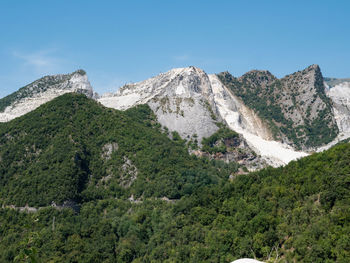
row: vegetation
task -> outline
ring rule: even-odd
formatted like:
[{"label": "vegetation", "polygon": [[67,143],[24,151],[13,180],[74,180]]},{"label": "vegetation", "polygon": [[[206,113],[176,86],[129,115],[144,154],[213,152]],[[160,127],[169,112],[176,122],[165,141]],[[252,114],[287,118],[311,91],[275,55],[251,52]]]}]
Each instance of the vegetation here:
[{"label": "vegetation", "polygon": [[[350,191],[350,144],[344,142],[325,152],[313,155],[277,169],[269,168],[251,174],[228,176],[235,173],[224,163],[189,156],[183,140],[174,132],[170,140],[155,120],[151,110],[146,106],[140,106],[125,112],[107,109],[81,95],[67,94],[12,122],[0,125],[0,165],[1,201],[4,205],[13,204],[19,205],[46,206],[34,213],[27,213],[9,208],[0,208],[0,262],[24,261],[33,258],[42,262],[226,262],[243,257],[253,257],[272,262],[350,262]],[[125,177],[126,157],[137,169],[137,178],[127,187],[122,187],[120,179]],[[80,210],[76,212],[68,208],[62,210],[48,206],[52,200],[60,202],[71,198],[80,204]],[[235,136],[222,129],[212,138],[208,138],[206,144]],[[132,193],[138,199],[134,201],[127,200]],[[106,145],[115,145],[111,154]]]},{"label": "vegetation", "polygon": [[226,153],[227,151],[229,146],[227,145],[231,145],[235,143],[233,141],[239,137],[238,133],[235,132],[226,127],[221,127],[219,130],[209,137],[207,138],[203,138],[202,143],[203,147],[202,148],[203,151],[211,153],[219,153],[217,152]]},{"label": "vegetation", "polygon": [[[186,194],[191,194],[193,190],[204,184],[214,184],[228,177],[231,172],[227,169],[219,169],[209,164],[207,160],[188,155],[185,143],[177,133],[172,134],[173,140],[169,139],[166,134],[162,133],[160,125],[155,121],[155,117],[149,107],[144,105],[123,112],[111,109],[107,109],[82,95],[66,94],[28,114],[0,127],[0,168],[1,182],[0,197],[3,203],[19,206],[47,206],[53,202],[61,204],[68,199],[80,203],[85,201],[110,197],[126,198],[132,195],[136,197],[158,197],[179,198]],[[111,144],[116,144],[118,149],[105,156],[105,147]]]}]

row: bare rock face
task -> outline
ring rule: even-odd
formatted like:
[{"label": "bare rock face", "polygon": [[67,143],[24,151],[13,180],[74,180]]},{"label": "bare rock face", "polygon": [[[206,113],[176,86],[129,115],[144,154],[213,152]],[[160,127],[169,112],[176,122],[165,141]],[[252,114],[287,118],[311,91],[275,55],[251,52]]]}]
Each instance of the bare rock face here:
[{"label": "bare rock face", "polygon": [[148,104],[157,116],[159,122],[170,130],[178,132],[182,138],[189,138],[196,135],[199,141],[204,137],[208,137],[218,129],[216,122],[220,120],[220,116],[216,110],[214,98],[211,85],[207,74],[200,69],[195,67],[189,67],[187,68],[180,68],[174,69],[147,80],[137,83],[127,85],[119,89],[115,94],[102,96],[98,101],[106,106],[122,110],[132,107],[139,104]]},{"label": "bare rock face", "polygon": [[46,76],[24,87],[4,98],[0,99],[0,122],[6,122],[23,115],[35,109],[41,105],[63,94],[73,92],[81,93],[91,98],[94,96],[93,91],[86,74],[82,69],[69,74],[65,74],[49,76]]},{"label": "bare rock face", "polygon": [[350,79],[326,79],[327,89],[327,93],[328,97],[332,100],[335,118],[339,129],[339,136],[343,139],[350,137]]}]

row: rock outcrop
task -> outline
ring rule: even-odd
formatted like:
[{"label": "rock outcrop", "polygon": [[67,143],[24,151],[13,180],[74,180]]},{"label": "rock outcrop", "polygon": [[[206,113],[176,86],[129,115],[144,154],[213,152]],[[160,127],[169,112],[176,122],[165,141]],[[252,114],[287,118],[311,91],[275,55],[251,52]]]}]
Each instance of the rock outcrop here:
[{"label": "rock outcrop", "polygon": [[[305,69],[279,79],[266,70],[253,70],[237,78],[227,72],[209,75],[197,67],[176,68],[144,81],[125,85],[115,93],[108,93],[100,97],[94,93],[85,72],[81,70],[65,75],[46,76],[28,85],[14,93],[0,100],[0,122],[6,122],[33,110],[42,104],[67,92],[78,92],[95,99],[107,107],[123,110],[142,104],[148,104],[155,113],[160,124],[171,132],[176,132],[190,143],[195,141],[201,146],[202,139],[211,136],[224,125],[239,133],[242,143],[236,146],[242,151],[208,157],[229,161],[243,162],[248,168],[250,161],[255,168],[264,163],[279,166],[301,157],[306,156],[308,152],[320,149],[332,141],[350,137],[350,79],[324,79],[318,65],[313,65]],[[108,160],[111,149],[106,149],[106,156]],[[253,151],[257,154],[256,159],[252,158]]]},{"label": "rock outcrop", "polygon": [[200,142],[203,137],[208,137],[218,130],[216,122],[221,121],[220,116],[216,110],[214,98],[211,85],[207,74],[199,68],[192,67],[180,68],[174,69],[147,80],[140,82],[126,85],[118,90],[115,94],[103,95],[98,101],[106,106],[121,110],[127,109],[136,105],[143,104],[148,104],[157,116],[159,122],[171,131],[177,131],[182,138],[189,138],[196,136]]},{"label": "rock outcrop", "polygon": [[82,69],[69,74],[63,74],[50,76],[46,76],[36,81],[1,99],[0,100],[0,122],[6,122],[23,115],[35,109],[41,105],[65,93],[74,92],[82,93],[91,98],[94,96],[93,90],[88,80],[86,73]]},{"label": "rock outcrop", "polygon": [[222,83],[227,87],[238,97],[242,100],[244,104],[255,112],[269,128],[275,140],[286,143],[299,149],[308,150],[312,150],[331,141],[337,136],[338,132],[336,121],[333,114],[331,100],[326,96],[324,83],[321,71],[318,65],[313,65],[303,70],[289,75],[281,79],[277,79],[270,72],[253,70],[238,78],[236,78],[227,72],[221,73],[218,76]]}]

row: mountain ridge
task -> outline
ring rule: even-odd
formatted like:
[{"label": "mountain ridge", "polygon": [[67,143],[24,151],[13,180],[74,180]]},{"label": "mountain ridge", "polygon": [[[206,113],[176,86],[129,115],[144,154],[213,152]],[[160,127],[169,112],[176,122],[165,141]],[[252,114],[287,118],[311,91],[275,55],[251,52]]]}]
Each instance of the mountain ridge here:
[{"label": "mountain ridge", "polygon": [[[280,79],[275,78],[269,71],[251,71],[238,78],[231,77],[227,72],[218,74],[221,81],[226,85],[238,96],[244,101],[247,106],[255,110],[261,118],[268,122],[275,139],[283,141],[300,149],[309,150],[320,145],[327,143],[336,137],[338,131],[336,125],[332,112],[331,103],[325,92],[322,74],[318,65],[312,65],[305,69],[286,76]],[[323,136],[317,141],[318,136]]]},{"label": "mountain ridge", "polygon": [[[271,259],[281,262],[347,262],[350,256],[349,251],[349,171],[350,144],[345,141],[324,152],[311,155],[278,168],[270,167],[251,173],[235,162],[237,155],[244,155],[248,158],[256,158],[252,152],[243,152],[239,146],[252,142],[248,136],[253,122],[260,118],[244,111],[246,105],[218,80],[217,75],[208,75],[204,82],[212,92],[214,105],[213,114],[220,114],[223,122],[217,122],[218,130],[209,137],[203,137],[201,145],[196,145],[195,136],[189,141],[159,123],[155,112],[146,104],[137,105],[122,111],[106,107],[97,101],[75,92],[60,95],[26,114],[5,123],[0,123],[0,240],[0,262],[13,262],[22,251],[34,254],[43,261],[68,262],[230,262],[238,258],[253,257],[270,263]],[[201,88],[196,75],[182,82],[177,74],[174,88],[181,87],[181,95],[201,94]],[[181,115],[169,98],[163,108],[176,116]],[[190,143],[208,156],[197,157],[189,151]],[[281,155],[276,141],[266,141],[273,151]],[[242,133],[233,132],[234,128]]]},{"label": "mountain ridge", "polygon": [[17,91],[1,99],[0,100],[0,122],[6,122],[33,110],[42,104],[47,102],[58,96],[62,95],[69,92],[75,92],[84,94],[90,98],[94,96],[94,93],[92,87],[89,82],[85,71],[81,69],[69,74],[62,74],[45,76],[21,88]]},{"label": "mountain ridge", "polygon": [[[208,74],[196,67],[176,68],[141,82],[126,84],[113,94],[95,95],[84,71],[77,71],[70,74],[53,76],[53,79],[76,74],[84,77],[77,81],[75,87],[69,80],[65,90],[59,90],[60,84],[55,89],[48,80],[46,84],[48,90],[55,91],[48,95],[44,92],[7,106],[5,111],[0,114],[0,121],[6,121],[30,111],[42,104],[66,92],[79,91],[79,85],[88,97],[92,97],[107,107],[124,110],[134,106],[147,103],[155,113],[162,126],[167,128],[171,132],[175,131],[184,139],[190,141],[197,141],[200,147],[202,139],[210,136],[218,130],[220,125],[225,125],[236,131],[240,132],[250,147],[270,163],[275,166],[287,163],[291,160],[305,155],[306,153],[294,151],[293,147],[300,150],[313,151],[333,140],[350,136],[350,111],[347,110],[346,101],[338,99],[334,88],[327,88],[318,65],[312,65],[305,69],[278,79],[267,70],[252,70],[236,78],[227,72],[218,74],[219,80],[212,74]],[[248,102],[240,91],[243,84],[256,93]],[[273,153],[269,148],[279,148],[280,152]],[[275,119],[270,117],[277,112],[281,112]],[[5,105],[7,100],[1,99],[0,104]],[[338,126],[341,133],[336,139]],[[261,109],[267,110],[265,115],[261,114]],[[257,107],[259,103],[265,107],[261,108]],[[256,96],[263,93],[262,99]],[[43,80],[50,77],[45,77],[37,81]],[[25,87],[30,87],[34,82]],[[232,85],[237,87],[232,89]]]}]

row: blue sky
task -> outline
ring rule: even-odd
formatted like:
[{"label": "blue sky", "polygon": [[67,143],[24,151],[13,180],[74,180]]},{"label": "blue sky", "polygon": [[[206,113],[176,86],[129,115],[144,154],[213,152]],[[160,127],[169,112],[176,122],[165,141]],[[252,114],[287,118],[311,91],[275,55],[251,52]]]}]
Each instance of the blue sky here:
[{"label": "blue sky", "polygon": [[136,82],[166,71],[174,67],[197,66],[209,73],[215,73],[228,70],[237,77],[252,69],[267,69],[278,77],[300,70],[312,64],[320,64],[324,76],[341,77],[350,77],[350,1],[312,0],[305,1],[291,0],[247,0],[185,1],[151,0],[145,1],[39,0],[2,0],[0,4],[0,97],[7,95],[21,87],[45,75],[71,72],[80,68],[87,71],[90,81],[97,92],[115,91],[119,86],[131,81]]}]

